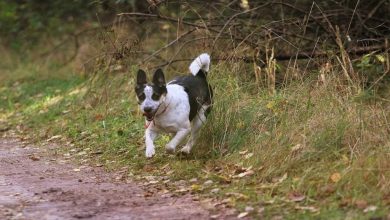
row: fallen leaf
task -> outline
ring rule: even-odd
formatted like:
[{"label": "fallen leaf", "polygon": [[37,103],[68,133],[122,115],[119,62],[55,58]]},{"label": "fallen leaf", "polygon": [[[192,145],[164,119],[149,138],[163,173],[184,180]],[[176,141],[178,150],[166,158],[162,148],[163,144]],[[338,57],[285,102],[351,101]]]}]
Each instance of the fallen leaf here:
[{"label": "fallen leaf", "polygon": [[274,102],[276,101],[269,101],[266,106],[268,109],[273,109],[276,103]]},{"label": "fallen leaf", "polygon": [[233,202],[232,201],[232,199],[230,198],[225,198],[227,199],[223,199],[219,204],[225,204]]},{"label": "fallen leaf", "polygon": [[342,199],[339,205],[341,206],[339,207],[346,207],[351,205],[352,203],[352,199],[350,198],[346,198]]},{"label": "fallen leaf", "polygon": [[146,172],[150,172],[154,170],[155,168],[156,167],[147,164],[145,166],[144,164],[143,170]]},{"label": "fallen leaf", "polygon": [[272,199],[270,200],[265,201],[262,203],[266,204],[270,204],[268,205],[274,204],[275,200],[276,199]]},{"label": "fallen leaf", "polygon": [[191,190],[194,191],[199,191],[203,188],[201,186],[197,184],[193,184],[192,186],[191,184]]},{"label": "fallen leaf", "polygon": [[255,153],[248,153],[246,154],[245,154],[244,158],[247,159],[251,158],[254,154]]},{"label": "fallen leaf", "polygon": [[219,178],[218,181],[223,184],[230,184],[232,180],[230,178],[223,175],[218,175],[217,177]]},{"label": "fallen leaf", "polygon": [[203,185],[208,186],[213,184],[213,181],[212,180],[208,180],[204,182]]},{"label": "fallen leaf", "polygon": [[29,159],[30,159],[34,161],[39,161],[40,159],[40,158],[34,155],[29,155]]},{"label": "fallen leaf", "polygon": [[180,189],[178,189],[173,192],[179,193],[182,193],[190,191],[188,190],[190,189],[182,188]]},{"label": "fallen leaf", "polygon": [[265,211],[265,207],[258,207],[260,208],[256,211],[260,214],[263,213]]},{"label": "fallen leaf", "polygon": [[53,136],[45,141],[49,142],[57,139],[58,139],[62,137],[62,135],[57,135]]},{"label": "fallen leaf", "polygon": [[217,215],[211,215],[210,218],[212,219],[216,219],[220,217],[220,214],[215,214]]},{"label": "fallen leaf", "polygon": [[251,206],[246,206],[245,208],[245,212],[246,212],[250,213],[254,211],[254,208]]},{"label": "fallen leaf", "polygon": [[249,151],[247,150],[242,150],[244,151],[240,151],[239,153],[240,155],[244,155]]},{"label": "fallen leaf", "polygon": [[250,170],[243,172],[233,177],[236,178],[242,178],[248,176],[250,176],[254,174],[254,171],[253,170]]},{"label": "fallen leaf", "polygon": [[215,194],[219,192],[221,190],[219,188],[215,188],[211,190],[210,189],[210,193],[214,193]]},{"label": "fallen leaf", "polygon": [[238,218],[242,218],[246,217],[249,213],[247,212],[243,212],[241,213],[236,217]]},{"label": "fallen leaf", "polygon": [[236,165],[236,169],[234,170],[234,174],[237,174],[231,177],[236,178],[240,178],[254,174],[253,170],[251,169],[254,167],[250,166],[246,168],[239,165]]},{"label": "fallen leaf", "polygon": [[125,180],[126,179],[126,175],[122,174],[121,174],[117,176],[116,175],[115,180]]},{"label": "fallen leaf", "polygon": [[294,146],[291,150],[292,153],[294,154],[303,149],[303,146],[300,144],[298,144]]},{"label": "fallen leaf", "polygon": [[292,180],[294,183],[298,182],[302,179],[299,177],[293,177]]},{"label": "fallen leaf", "polygon": [[143,196],[145,197],[149,197],[153,196],[154,193],[149,191],[146,192],[145,191]]},{"label": "fallen leaf", "polygon": [[319,191],[320,191],[320,195],[323,196],[328,196],[335,192],[336,190],[335,186],[331,184],[327,184],[327,185],[321,187]]},{"label": "fallen leaf", "polygon": [[87,154],[87,152],[85,151],[81,151],[76,155],[82,156]]},{"label": "fallen leaf", "polygon": [[223,170],[222,167],[216,166],[213,168],[215,172],[221,172]]},{"label": "fallen leaf", "polygon": [[95,154],[95,155],[99,154],[103,154],[103,151],[93,151],[95,152],[91,152],[91,154]]},{"label": "fallen leaf", "polygon": [[241,193],[233,192],[229,192],[231,193],[226,193],[227,196],[231,196],[236,198],[238,200],[246,200],[250,198],[248,196]]},{"label": "fallen leaf", "polygon": [[364,209],[366,208],[368,204],[367,201],[366,201],[363,199],[359,199],[355,201],[355,203],[356,207],[360,209]]},{"label": "fallen leaf", "polygon": [[279,184],[283,182],[285,180],[286,180],[288,175],[287,174],[286,172],[282,177],[277,178],[273,178],[272,181],[275,183]]},{"label": "fallen leaf", "polygon": [[288,194],[288,199],[293,202],[300,202],[304,200],[305,200],[306,197],[304,197],[306,196],[298,192],[292,192]]},{"label": "fallen leaf", "polygon": [[234,171],[234,174],[237,174],[247,171],[247,168],[237,165],[236,166],[236,167]]},{"label": "fallen leaf", "polygon": [[295,209],[300,210],[308,211],[313,212],[318,212],[319,210],[319,209],[312,206],[295,206]]},{"label": "fallen leaf", "polygon": [[102,120],[104,118],[102,114],[96,114],[94,117],[95,120],[98,121]]},{"label": "fallen leaf", "polygon": [[364,213],[376,211],[377,210],[377,206],[371,205],[367,207],[363,210]]},{"label": "fallen leaf", "polygon": [[65,110],[61,112],[63,113],[61,114],[66,114],[72,111],[70,110]]},{"label": "fallen leaf", "polygon": [[341,178],[341,174],[337,172],[335,173],[333,173],[330,177],[331,181],[335,183],[339,182]]},{"label": "fallen leaf", "polygon": [[151,176],[153,175],[149,176],[144,176],[144,179],[148,180],[146,181],[151,181],[156,180],[156,176]]}]

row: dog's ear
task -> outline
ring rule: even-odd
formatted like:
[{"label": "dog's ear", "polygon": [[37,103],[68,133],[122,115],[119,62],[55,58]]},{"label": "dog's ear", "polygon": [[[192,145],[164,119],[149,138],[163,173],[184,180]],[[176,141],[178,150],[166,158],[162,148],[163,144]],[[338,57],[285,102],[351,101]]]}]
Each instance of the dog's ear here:
[{"label": "dog's ear", "polygon": [[157,69],[154,74],[152,83],[158,86],[165,86],[166,82],[165,84],[165,79],[163,71],[161,69]]},{"label": "dog's ear", "polygon": [[147,84],[147,80],[146,73],[141,69],[139,69],[137,73],[137,85],[142,85]]}]

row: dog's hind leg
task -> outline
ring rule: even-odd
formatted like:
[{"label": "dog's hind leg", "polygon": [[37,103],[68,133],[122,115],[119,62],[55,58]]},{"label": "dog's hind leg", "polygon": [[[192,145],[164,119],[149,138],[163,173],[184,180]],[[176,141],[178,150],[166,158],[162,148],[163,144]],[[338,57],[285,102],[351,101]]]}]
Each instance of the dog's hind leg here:
[{"label": "dog's hind leg", "polygon": [[199,131],[206,119],[205,112],[207,110],[208,106],[203,106],[198,113],[192,122],[191,135],[187,143],[180,151],[180,152],[184,153],[189,154],[198,137]]},{"label": "dog's hind leg", "polygon": [[[145,134],[145,139],[146,149],[145,153],[146,157],[150,158],[155,154],[155,150],[154,141],[158,135],[159,134],[155,131],[150,128],[152,127],[150,127],[146,129]],[[149,125],[152,126],[154,125]]]},{"label": "dog's hind leg", "polygon": [[174,153],[176,149],[177,145],[179,145],[183,140],[190,132],[190,126],[187,127],[189,128],[185,128],[178,131],[172,139],[165,147],[167,152],[170,153]]}]

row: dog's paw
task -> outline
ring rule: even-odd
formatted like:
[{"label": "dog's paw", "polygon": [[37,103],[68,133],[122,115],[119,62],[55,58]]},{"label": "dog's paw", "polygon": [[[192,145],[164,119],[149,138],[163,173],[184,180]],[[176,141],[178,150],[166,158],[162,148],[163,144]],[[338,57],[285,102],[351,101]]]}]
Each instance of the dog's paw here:
[{"label": "dog's paw", "polygon": [[190,155],[191,147],[189,146],[184,146],[180,151],[180,153],[183,153],[188,155],[189,153]]},{"label": "dog's paw", "polygon": [[150,158],[154,156],[155,154],[155,149],[153,148],[147,148],[145,154],[147,158]]},{"label": "dog's paw", "polygon": [[172,154],[176,153],[175,152],[175,147],[168,144],[165,146],[165,148],[167,153]]}]

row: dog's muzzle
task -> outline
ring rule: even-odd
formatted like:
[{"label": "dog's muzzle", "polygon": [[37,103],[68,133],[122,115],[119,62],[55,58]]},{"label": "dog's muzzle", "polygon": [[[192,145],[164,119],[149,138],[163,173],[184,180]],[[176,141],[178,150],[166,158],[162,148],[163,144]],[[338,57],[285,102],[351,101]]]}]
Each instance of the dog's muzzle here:
[{"label": "dog's muzzle", "polygon": [[153,121],[154,117],[154,113],[148,113],[144,112],[143,115],[144,116],[145,116],[147,121]]}]

